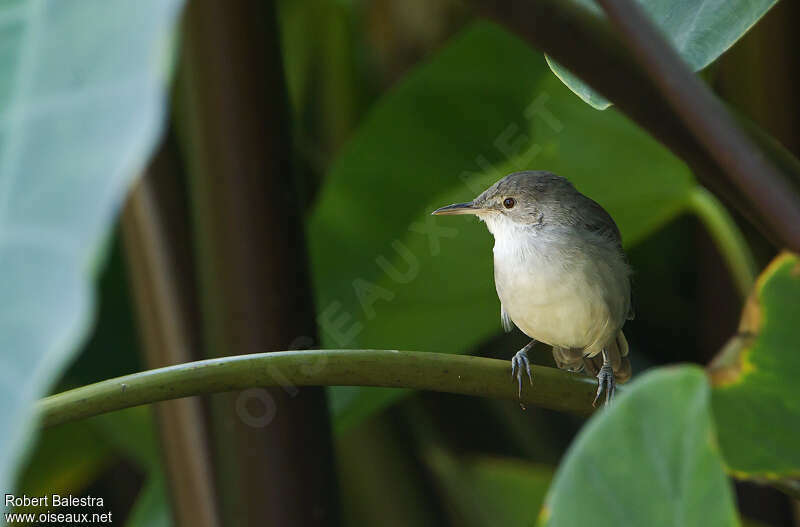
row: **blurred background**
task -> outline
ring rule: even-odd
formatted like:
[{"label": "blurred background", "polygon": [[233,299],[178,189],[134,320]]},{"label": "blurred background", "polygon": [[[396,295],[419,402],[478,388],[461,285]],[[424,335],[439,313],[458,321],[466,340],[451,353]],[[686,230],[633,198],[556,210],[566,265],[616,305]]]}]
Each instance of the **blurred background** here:
[{"label": "blurred background", "polygon": [[[636,318],[625,325],[635,372],[670,362],[708,363],[736,329],[743,300],[741,288],[709,225],[720,215],[732,220],[748,246],[743,257],[761,270],[777,249],[731,210],[700,189],[684,165],[613,109],[596,112],[559,83],[539,54],[454,0],[288,0],[220,6],[189,0],[176,43],[176,70],[165,137],[128,199],[109,246],[99,282],[96,318],[91,334],[52,392],[167,364],[221,355],[313,347],[403,349],[465,353],[507,359],[527,341],[519,331],[503,334],[491,276],[491,237],[476,221],[427,223],[427,213],[437,206],[467,199],[506,173],[523,168],[553,170],[608,208],[619,222],[633,269]],[[286,387],[137,408],[44,430],[18,478],[19,494],[69,493],[104,497],[117,525],[257,525],[279,517],[253,504],[275,508],[291,495],[323,491],[330,501],[307,503],[321,523],[354,526],[530,525],[556,467],[585,419],[519,404],[442,394],[354,388],[301,389]],[[800,35],[800,4],[781,1],[744,37],[701,74],[718,95],[800,157]],[[772,488],[736,483],[740,511],[749,525],[800,526],[800,506]],[[524,118],[526,107],[538,99],[555,120]],[[549,349],[537,347],[534,362],[552,365]],[[272,448],[288,452],[282,461],[269,456]],[[330,425],[331,436],[314,432]]]}]

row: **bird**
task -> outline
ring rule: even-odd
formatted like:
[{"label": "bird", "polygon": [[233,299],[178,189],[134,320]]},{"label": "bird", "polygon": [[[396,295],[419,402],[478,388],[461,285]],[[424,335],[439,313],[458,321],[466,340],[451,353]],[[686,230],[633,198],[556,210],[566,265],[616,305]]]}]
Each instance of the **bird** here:
[{"label": "bird", "polygon": [[623,383],[631,377],[631,366],[628,358],[629,346],[622,329],[625,322],[634,316],[631,300],[631,268],[623,248],[619,229],[609,213],[600,205],[580,192],[565,178],[544,170],[526,170],[507,175],[469,202],[453,204],[436,209],[432,215],[474,215],[485,224],[494,238],[493,256],[495,288],[501,304],[501,321],[506,332],[518,328],[532,340],[514,355],[511,362],[512,380],[516,380],[521,399],[524,371],[533,385],[528,353],[538,341],[550,346],[558,368],[598,377],[598,385],[593,406],[604,393],[606,406],[613,400],[617,382]]}]

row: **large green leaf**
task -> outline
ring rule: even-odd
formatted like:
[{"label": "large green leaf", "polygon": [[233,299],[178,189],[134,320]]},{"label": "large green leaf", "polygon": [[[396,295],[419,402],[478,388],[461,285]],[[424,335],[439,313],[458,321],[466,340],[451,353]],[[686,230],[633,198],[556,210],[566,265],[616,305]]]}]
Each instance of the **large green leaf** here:
[{"label": "large green leaf", "polygon": [[[309,226],[310,247],[324,346],[399,349],[465,353],[500,331],[499,304],[494,290],[491,266],[491,236],[475,219],[430,217],[430,211],[441,205],[471,198],[508,172],[527,168],[548,169],[570,178],[578,188],[605,206],[617,220],[627,244],[640,240],[685,209],[696,186],[685,166],[616,111],[597,113],[583,104],[549,73],[540,55],[496,26],[480,22],[465,31],[427,63],[419,67],[376,105],[330,172]],[[404,392],[362,388],[334,388],[331,400],[340,425],[350,423],[379,408]]]},{"label": "large green leaf", "polygon": [[0,423],[5,431],[0,438],[0,487],[9,489],[18,458],[32,433],[32,403],[45,392],[87,330],[92,308],[91,280],[98,263],[101,246],[132,177],[141,170],[161,128],[170,58],[171,33],[182,0],[108,1],[15,0],[0,4],[0,241],[0,375]]},{"label": "large green leaf", "polygon": [[710,367],[713,388],[712,401],[721,446],[727,466],[738,477],[761,478],[800,477],[800,451],[797,447],[800,434],[800,398],[797,387],[800,376],[800,276],[800,256],[784,253],[774,260],[757,280],[754,290],[746,305],[738,333]]},{"label": "large green leaf", "polygon": [[[689,66],[695,71],[702,69],[715,60],[741,37],[775,4],[777,0],[637,0],[652,20],[662,31]],[[548,58],[548,63],[553,71],[573,92],[590,105],[598,109],[606,109],[611,103],[593,90],[565,68]],[[595,0],[574,0],[597,15],[605,16],[602,10]],[[591,54],[591,49],[585,52]]]},{"label": "large green leaf", "polygon": [[637,379],[621,394],[610,408],[596,414],[582,430],[570,448],[555,477],[540,517],[542,524],[553,527],[566,526],[620,527],[631,526],[731,526],[739,525],[731,486],[725,475],[721,458],[715,440],[710,407],[710,390],[705,374],[698,367],[685,366],[651,371]]}]

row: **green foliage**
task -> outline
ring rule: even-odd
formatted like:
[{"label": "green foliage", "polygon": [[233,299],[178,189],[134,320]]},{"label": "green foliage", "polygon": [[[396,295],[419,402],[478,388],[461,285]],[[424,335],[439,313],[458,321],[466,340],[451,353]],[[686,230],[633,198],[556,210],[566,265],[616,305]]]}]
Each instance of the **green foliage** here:
[{"label": "green foliage", "polygon": [[[715,60],[741,37],[775,4],[776,0],[637,0],[658,27],[662,30],[687,64],[695,71],[701,70]],[[547,61],[554,74],[558,77],[577,95],[594,108],[603,110],[612,104],[571,72],[548,57]],[[593,0],[574,0],[579,4],[598,15],[603,16],[602,8]]]},{"label": "green foliage", "polygon": [[683,366],[678,368],[662,369],[640,376],[617,399],[612,407],[597,414],[581,431],[558,469],[540,518],[542,524],[551,527],[592,525],[597,527],[654,526],[736,526],[738,522],[731,485],[725,475],[711,420],[710,389],[704,373],[697,367]]},{"label": "green foliage", "polygon": [[541,507],[553,475],[549,467],[530,463],[517,459],[486,457],[459,459],[445,459],[439,454],[431,463],[453,511],[453,524],[477,527],[495,525],[527,527],[532,524],[531,519]]},{"label": "green foliage", "polygon": [[727,261],[732,277],[736,283],[743,298],[749,294],[757,274],[756,263],[742,232],[738,228],[732,216],[714,195],[702,186],[697,186],[692,193],[690,200],[691,209],[704,224],[714,240],[717,248]]},{"label": "green foliage", "polygon": [[[480,23],[473,25],[377,103],[331,171],[309,226],[310,249],[324,346],[431,350],[450,353],[466,353],[500,330],[499,307],[492,280],[491,237],[477,221],[465,218],[432,218],[429,212],[441,205],[470,199],[502,176],[515,170],[545,168],[569,177],[579,189],[606,207],[616,220],[627,244],[636,243],[687,208],[696,184],[682,163],[615,111],[600,113],[576,103],[568,90],[550,75],[541,57],[517,39],[493,25]],[[347,425],[391,402],[404,392],[364,388],[333,388],[333,409]]]},{"label": "green foliage", "polygon": [[171,527],[173,523],[167,499],[168,493],[163,473],[150,475],[142,490],[141,491],[126,523],[126,527]]},{"label": "green foliage", "polygon": [[[32,453],[31,461],[21,472],[16,488],[19,494],[38,496],[53,494],[68,495],[81,495],[92,481],[106,469],[123,459],[133,464],[146,475],[146,481],[137,499],[127,525],[171,525],[170,506],[166,490],[160,449],[157,444],[151,407],[137,407],[47,429],[41,435]],[[44,512],[33,507],[29,512]],[[16,512],[27,512],[21,509]]]},{"label": "green foliage", "polygon": [[0,369],[2,373],[0,423],[6,432],[0,436],[0,487],[9,489],[13,471],[32,429],[32,403],[42,395],[65,364],[89,325],[92,301],[89,285],[100,258],[100,248],[126,189],[147,158],[159,132],[168,70],[171,31],[182,1],[164,0],[124,3],[95,0],[81,2],[21,1],[4,2],[0,8],[0,51],[5,72],[0,78],[0,276],[0,297],[7,300],[0,309]]},{"label": "green foliage", "polygon": [[[607,102],[556,63],[549,65],[563,83],[550,74],[545,59],[499,27],[481,22],[469,27],[380,99],[331,168],[310,219],[308,234],[324,347],[411,349],[452,353],[469,353],[500,332],[499,308],[492,282],[491,237],[475,219],[429,217],[430,210],[445,204],[467,200],[510,171],[543,168],[565,175],[612,213],[630,247],[684,212],[700,215],[733,271],[741,290],[752,282],[754,262],[733,219],[674,156],[615,111],[597,112],[573,98],[570,89],[595,108],[607,108]],[[46,391],[86,332],[93,306],[92,287],[112,220],[133,177],[140,171],[158,134],[170,57],[170,38],[181,0],[147,0],[130,4],[104,1],[8,0],[0,6],[0,244],[0,348],[0,425],[0,486],[8,488],[32,427],[30,404]],[[800,459],[794,439],[800,434],[800,405],[794,389],[800,370],[796,354],[800,308],[800,257],[784,254],[764,272],[745,311],[740,331],[710,370],[711,382],[695,367],[663,369],[637,377],[610,408],[595,415],[571,447],[554,480],[552,468],[504,457],[451,455],[447,439],[434,445],[423,460],[453,522],[460,525],[532,525],[550,486],[540,521],[547,525],[737,525],[733,496],[723,468],[739,478],[800,478]],[[285,62],[298,147],[315,167],[346,138],[365,101],[355,74],[354,10],[349,2],[282,1],[283,43],[294,52]],[[150,409],[137,408],[47,430],[17,487],[30,495],[81,491],[110,463],[123,456],[147,474],[127,526],[171,525],[170,506]],[[704,68],[743,35],[776,0],[640,0],[694,69]],[[344,428],[383,408],[408,391],[341,386],[330,391],[337,427]],[[507,371],[496,361],[460,383],[504,386]],[[399,374],[379,361],[350,379],[367,384]],[[447,374],[456,357],[448,356],[434,367],[413,370],[413,378]],[[381,510],[380,493],[394,485],[397,474],[387,470],[385,485],[364,494]],[[119,331],[109,325],[97,348],[113,347]],[[393,507],[402,507],[419,494],[395,494]],[[375,461],[365,481],[388,466]],[[251,368],[239,378],[263,377],[263,371]],[[577,397],[566,388],[550,397]],[[575,0],[597,12],[594,0]],[[360,443],[352,458],[364,461]],[[580,377],[583,389],[592,390],[589,379]],[[423,469],[408,461],[408,472]],[[537,424],[553,422],[539,414]]]},{"label": "green foliage", "polygon": [[166,484],[166,478],[160,448],[157,441],[153,407],[136,407],[95,417],[86,421],[104,438],[106,444],[114,448],[118,454],[133,462],[146,476],[126,523],[126,527],[156,527],[172,525],[171,509]]},{"label": "green foliage", "polygon": [[[88,485],[113,459],[111,447],[87,421],[81,421],[50,429],[41,434],[32,450],[31,462],[22,470],[16,486],[19,494],[26,494],[30,496],[42,496],[52,494],[80,494]],[[18,509],[17,512],[42,512],[33,507],[28,510]]]},{"label": "green foliage", "polygon": [[744,311],[738,335],[734,337],[710,369],[713,383],[712,401],[722,450],[727,466],[737,477],[762,478],[800,477],[800,452],[797,447],[797,438],[800,434],[800,398],[797,394],[797,383],[800,376],[800,356],[797,352],[800,339],[800,301],[800,256],[785,252],[773,261],[759,278]]},{"label": "green foliage", "polygon": [[152,407],[135,407],[116,412],[100,415],[87,420],[91,425],[101,433],[114,448],[136,463],[144,470],[160,465],[159,448],[155,434]]},{"label": "green foliage", "polygon": [[352,62],[353,42],[351,23],[352,7],[335,0],[283,0],[277,3],[281,21],[281,47],[286,58],[285,65],[286,82],[296,125],[293,132],[296,145],[315,169],[317,164],[328,161],[332,148],[339,146],[355,123],[359,108],[360,97],[365,88],[357,82],[355,66]]},{"label": "green foliage", "polygon": [[136,407],[93,418],[87,421],[102,433],[108,444],[112,445],[117,451],[135,463],[145,474],[145,480],[127,520],[126,527],[165,527],[173,525],[166,479],[161,452],[157,441],[153,407]]}]

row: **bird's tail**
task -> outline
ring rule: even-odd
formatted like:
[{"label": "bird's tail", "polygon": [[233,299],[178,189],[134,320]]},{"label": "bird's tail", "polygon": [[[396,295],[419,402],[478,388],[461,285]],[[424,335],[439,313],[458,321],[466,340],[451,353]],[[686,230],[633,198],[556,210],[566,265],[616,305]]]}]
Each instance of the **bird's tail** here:
[{"label": "bird's tail", "polygon": [[[596,376],[603,364],[603,356],[599,353],[592,357],[584,357],[581,351],[553,347],[554,358],[559,368],[575,371],[585,371],[587,375]],[[607,353],[617,382],[624,383],[630,378],[632,373],[630,362],[628,358],[629,346],[621,329],[616,337],[606,348]]]}]

